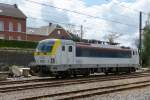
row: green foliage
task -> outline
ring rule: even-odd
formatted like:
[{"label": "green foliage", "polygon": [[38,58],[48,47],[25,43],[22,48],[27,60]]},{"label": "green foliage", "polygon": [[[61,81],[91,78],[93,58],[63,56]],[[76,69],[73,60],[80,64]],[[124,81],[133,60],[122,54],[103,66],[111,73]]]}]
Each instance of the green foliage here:
[{"label": "green foliage", "polygon": [[142,54],[143,62],[145,65],[149,64],[150,58],[150,27],[148,26],[147,25],[144,29],[143,36],[144,34],[143,46],[143,50]]},{"label": "green foliage", "polygon": [[35,49],[37,44],[37,42],[21,41],[13,40],[0,40],[0,48],[3,47],[7,47],[20,48],[28,48]]}]

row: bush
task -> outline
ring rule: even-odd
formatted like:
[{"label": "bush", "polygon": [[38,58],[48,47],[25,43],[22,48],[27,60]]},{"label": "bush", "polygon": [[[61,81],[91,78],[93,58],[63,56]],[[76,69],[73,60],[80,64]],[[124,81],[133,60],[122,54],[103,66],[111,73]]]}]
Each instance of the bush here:
[{"label": "bush", "polygon": [[37,42],[25,41],[9,40],[0,40],[0,47],[7,47],[20,48],[28,48],[35,49],[37,44]]}]

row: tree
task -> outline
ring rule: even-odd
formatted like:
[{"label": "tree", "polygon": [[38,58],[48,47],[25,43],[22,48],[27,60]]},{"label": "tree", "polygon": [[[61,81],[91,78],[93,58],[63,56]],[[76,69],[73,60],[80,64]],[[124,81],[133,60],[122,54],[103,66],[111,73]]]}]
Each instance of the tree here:
[{"label": "tree", "polygon": [[112,34],[108,34],[103,37],[107,40],[109,41],[107,42],[114,43],[115,39],[119,38],[119,37],[123,35],[118,33],[112,32],[110,33]]},{"label": "tree", "polygon": [[144,37],[143,40],[143,48],[142,52],[143,50],[142,55],[143,64],[148,65],[146,64],[150,64],[149,60],[150,62],[150,42],[149,44],[150,40],[150,25],[147,24],[144,29],[143,36]]}]

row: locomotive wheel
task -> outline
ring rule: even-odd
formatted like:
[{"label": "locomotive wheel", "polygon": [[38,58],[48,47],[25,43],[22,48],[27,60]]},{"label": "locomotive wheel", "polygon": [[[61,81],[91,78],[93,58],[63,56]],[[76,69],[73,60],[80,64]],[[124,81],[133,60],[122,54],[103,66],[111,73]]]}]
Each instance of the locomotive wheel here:
[{"label": "locomotive wheel", "polygon": [[77,75],[78,74],[73,74],[73,78],[74,76],[76,79]]},{"label": "locomotive wheel", "polygon": [[116,75],[117,75],[121,74],[118,72],[113,73]]},{"label": "locomotive wheel", "polygon": [[133,71],[131,72],[136,72],[136,69],[134,68],[130,69]]},{"label": "locomotive wheel", "polygon": [[69,74],[69,72],[62,72],[61,74],[60,72],[60,77],[63,78],[68,78],[72,75]]},{"label": "locomotive wheel", "polygon": [[34,76],[37,76],[39,72],[39,66],[29,66],[30,68],[30,74]]},{"label": "locomotive wheel", "polygon": [[126,73],[130,74],[132,72],[131,68],[128,68],[126,72]]},{"label": "locomotive wheel", "polygon": [[103,72],[106,74],[104,75],[108,75],[110,73],[106,72]]},{"label": "locomotive wheel", "polygon": [[60,78],[60,75],[56,75],[55,78],[58,79]]},{"label": "locomotive wheel", "polygon": [[84,76],[89,76],[90,74],[90,72],[87,72],[82,75]]},{"label": "locomotive wheel", "polygon": [[119,75],[119,69],[120,68],[116,67],[116,71],[114,73],[115,75]]}]

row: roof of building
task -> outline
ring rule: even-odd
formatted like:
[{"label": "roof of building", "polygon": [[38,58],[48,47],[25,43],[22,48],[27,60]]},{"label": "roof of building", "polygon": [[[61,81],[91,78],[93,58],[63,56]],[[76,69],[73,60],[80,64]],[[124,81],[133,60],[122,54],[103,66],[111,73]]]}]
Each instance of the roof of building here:
[{"label": "roof of building", "polygon": [[[27,27],[27,33],[29,34],[33,34],[47,36],[52,37],[55,36],[53,37],[58,37],[64,39],[71,39],[77,41],[81,40],[80,39],[78,36],[72,33],[71,33],[65,29],[61,26],[57,24],[49,23],[49,25],[47,26],[42,26],[38,28],[35,28]],[[53,32],[56,30],[54,29],[60,29],[66,32],[64,33],[66,34],[58,34],[57,32]]]},{"label": "roof of building", "polygon": [[0,15],[7,16],[9,16],[17,18],[21,18],[25,19],[26,17],[24,13],[20,10],[16,4],[13,5],[0,3]]},{"label": "roof of building", "polygon": [[43,35],[47,36],[51,33],[57,28],[57,24],[51,24],[48,26],[42,26],[38,28],[27,27],[27,33],[30,34]]}]

